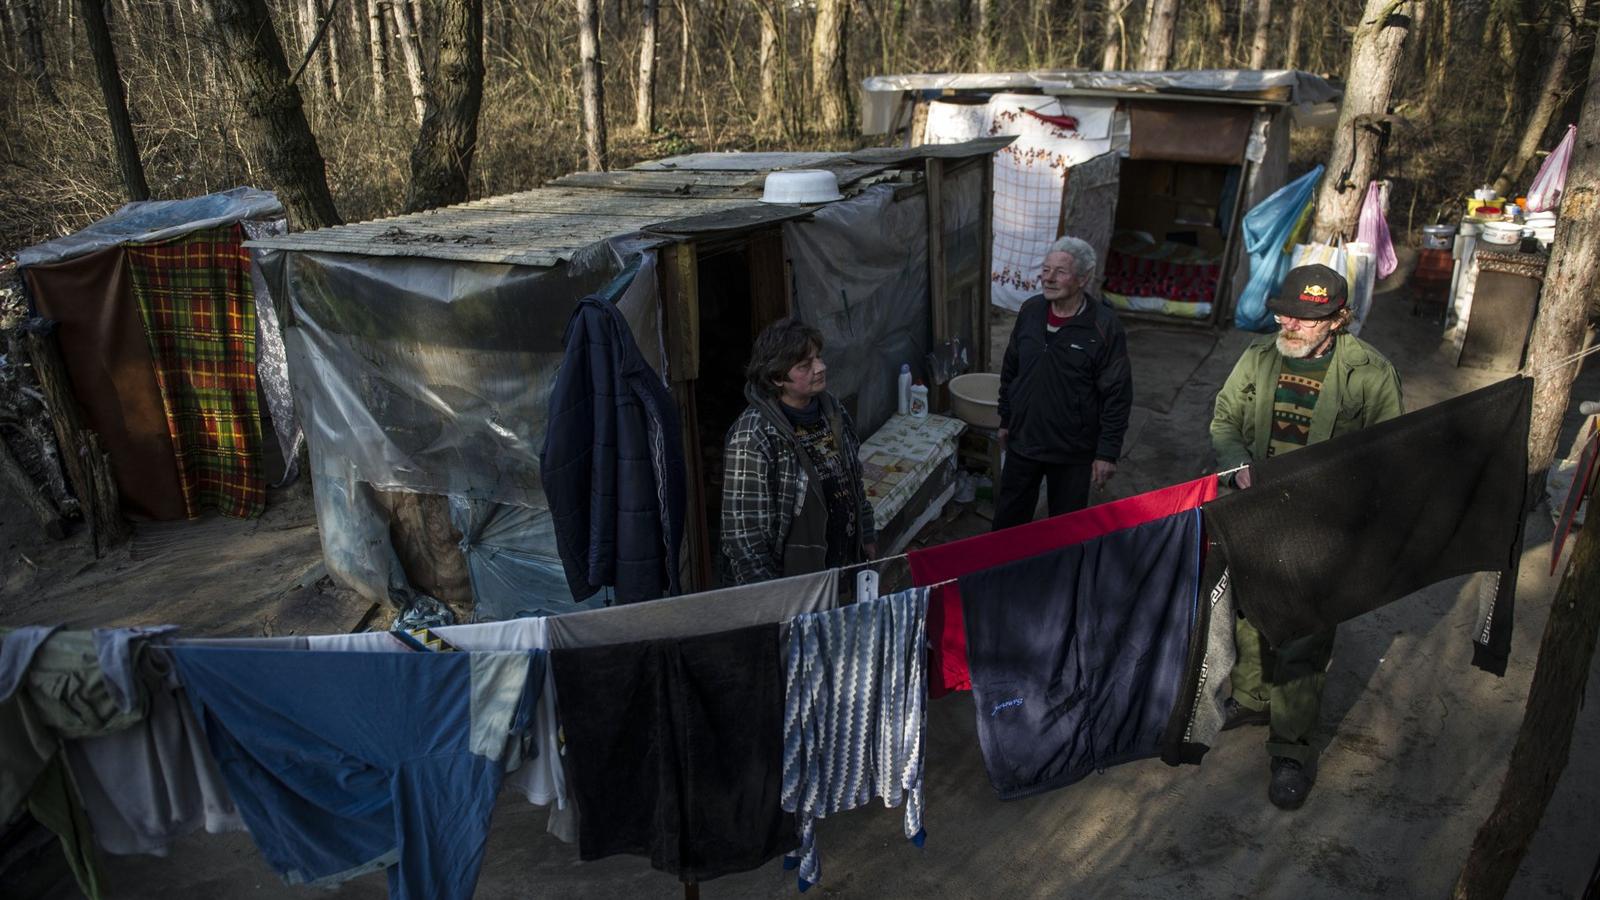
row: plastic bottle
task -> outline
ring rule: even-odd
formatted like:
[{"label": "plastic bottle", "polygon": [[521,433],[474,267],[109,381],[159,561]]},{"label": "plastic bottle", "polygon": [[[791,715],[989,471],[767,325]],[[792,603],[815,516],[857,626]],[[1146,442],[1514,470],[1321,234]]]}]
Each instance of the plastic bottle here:
[{"label": "plastic bottle", "polygon": [[898,377],[897,394],[897,414],[904,415],[909,413],[911,386],[913,380],[908,362],[903,363]]},{"label": "plastic bottle", "polygon": [[918,378],[910,389],[909,413],[912,418],[919,419],[926,419],[928,415],[928,390]]}]

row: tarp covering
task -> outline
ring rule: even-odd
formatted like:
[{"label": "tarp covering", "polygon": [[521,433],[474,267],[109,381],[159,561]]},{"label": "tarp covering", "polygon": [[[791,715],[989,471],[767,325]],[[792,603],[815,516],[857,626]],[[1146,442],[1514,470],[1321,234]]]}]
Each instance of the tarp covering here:
[{"label": "tarp covering", "polygon": [[785,224],[784,247],[793,267],[795,316],[823,332],[830,390],[852,411],[859,435],[873,434],[896,410],[897,380],[901,363],[909,363],[915,376],[926,379],[924,358],[929,348],[930,322],[926,200],[920,196],[894,201],[894,187],[880,184],[854,197],[819,208],[812,220]]},{"label": "tarp covering", "polygon": [[283,217],[284,209],[272,192],[237,186],[230,190],[182,200],[144,201],[126,204],[114,213],[73,234],[22,250],[18,255],[18,265],[24,267],[60,261],[130,241],[147,242],[158,241],[194,231],[248,219],[269,219]]},{"label": "tarp covering", "polygon": [[258,251],[258,262],[270,290],[284,303],[286,343],[295,397],[311,453],[317,509],[329,571],[344,583],[375,602],[409,589],[389,541],[387,516],[371,497],[373,488],[448,495],[463,541],[480,619],[571,604],[549,526],[538,466],[550,390],[562,358],[561,329],[579,298],[605,288],[623,268],[624,256],[644,253],[638,274],[618,300],[646,360],[659,372],[661,356],[653,255],[642,241],[624,239],[593,245],[565,266],[543,268],[271,250]]}]

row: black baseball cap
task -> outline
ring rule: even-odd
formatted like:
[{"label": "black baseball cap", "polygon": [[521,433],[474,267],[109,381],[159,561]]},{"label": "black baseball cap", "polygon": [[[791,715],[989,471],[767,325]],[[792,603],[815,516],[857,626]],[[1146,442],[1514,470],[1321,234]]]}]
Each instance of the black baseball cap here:
[{"label": "black baseball cap", "polygon": [[1275,313],[1293,318],[1314,320],[1327,318],[1335,314],[1346,305],[1348,290],[1346,278],[1323,264],[1296,267],[1288,272],[1277,295],[1267,301],[1267,306]]}]

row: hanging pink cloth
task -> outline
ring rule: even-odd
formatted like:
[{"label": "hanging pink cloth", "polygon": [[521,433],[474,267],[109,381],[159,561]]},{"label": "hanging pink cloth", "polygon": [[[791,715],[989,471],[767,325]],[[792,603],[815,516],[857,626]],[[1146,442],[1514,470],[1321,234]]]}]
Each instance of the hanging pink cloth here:
[{"label": "hanging pink cloth", "polygon": [[1389,276],[1397,266],[1397,260],[1382,205],[1382,189],[1378,181],[1371,181],[1359,217],[1357,240],[1371,247],[1377,267],[1376,274],[1380,280]]},{"label": "hanging pink cloth", "polygon": [[1567,171],[1575,140],[1575,125],[1569,125],[1563,138],[1540,167],[1527,194],[1528,210],[1534,212],[1553,210],[1559,205],[1565,184]]}]

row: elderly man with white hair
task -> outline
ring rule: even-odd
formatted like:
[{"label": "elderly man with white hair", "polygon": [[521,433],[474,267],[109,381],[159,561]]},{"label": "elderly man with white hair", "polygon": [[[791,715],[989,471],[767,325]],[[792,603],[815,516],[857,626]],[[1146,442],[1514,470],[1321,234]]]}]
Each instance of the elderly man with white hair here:
[{"label": "elderly man with white hair", "polygon": [[1062,237],[1049,246],[1041,266],[1041,293],[1023,302],[1004,357],[999,394],[1000,439],[1006,454],[992,523],[996,530],[1031,522],[1042,481],[1047,485],[1047,509],[1051,517],[1086,507],[1091,485],[1102,486],[1114,474],[1128,424],[1132,401],[1132,384],[1125,332],[1113,309],[1089,292],[1097,263],[1093,248],[1078,238]]}]

